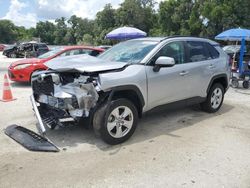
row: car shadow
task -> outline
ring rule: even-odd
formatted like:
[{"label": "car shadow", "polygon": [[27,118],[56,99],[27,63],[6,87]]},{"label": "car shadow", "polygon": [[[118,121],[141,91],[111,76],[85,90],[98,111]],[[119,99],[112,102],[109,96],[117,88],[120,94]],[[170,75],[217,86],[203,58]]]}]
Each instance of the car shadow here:
[{"label": "car shadow", "polygon": [[224,103],[219,112],[213,114],[205,113],[200,110],[199,106],[195,106],[182,108],[170,108],[164,107],[158,108],[145,115],[139,122],[136,131],[130,139],[124,143],[114,146],[109,145],[105,143],[99,138],[96,137],[93,130],[87,130],[82,127],[84,126],[73,126],[61,128],[57,130],[49,130],[47,133],[48,138],[56,145],[61,149],[69,149],[73,147],[76,147],[82,144],[88,144],[92,147],[97,148],[103,151],[113,151],[110,153],[114,154],[120,150],[123,147],[133,144],[147,141],[153,143],[155,138],[164,135],[170,136],[178,139],[180,136],[173,133],[176,129],[177,130],[195,125],[198,123],[211,118],[225,114],[233,109],[233,106]]},{"label": "car shadow", "polygon": [[250,89],[240,88],[234,88],[234,90],[237,94],[238,93],[246,95],[250,95]]},{"label": "car shadow", "polygon": [[28,82],[11,82],[10,85],[11,83],[11,87],[12,87],[15,88],[13,87],[18,88],[27,88],[31,87],[31,84]]}]

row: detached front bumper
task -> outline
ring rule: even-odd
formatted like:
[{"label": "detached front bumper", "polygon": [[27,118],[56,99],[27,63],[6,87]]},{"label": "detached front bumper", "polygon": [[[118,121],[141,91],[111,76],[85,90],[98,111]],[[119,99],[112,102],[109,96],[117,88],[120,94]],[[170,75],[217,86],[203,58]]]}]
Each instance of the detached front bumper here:
[{"label": "detached front bumper", "polygon": [[33,108],[33,109],[35,113],[36,119],[37,117],[38,123],[36,125],[37,128],[39,133],[43,135],[45,134],[46,130],[46,128],[45,127],[39,111],[37,105],[36,101],[35,100],[33,95],[31,95],[30,98]]}]

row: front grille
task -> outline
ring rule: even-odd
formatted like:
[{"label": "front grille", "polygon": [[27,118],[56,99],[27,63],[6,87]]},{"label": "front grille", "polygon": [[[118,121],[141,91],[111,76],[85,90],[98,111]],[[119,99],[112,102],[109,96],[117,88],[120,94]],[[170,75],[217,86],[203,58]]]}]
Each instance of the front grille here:
[{"label": "front grille", "polygon": [[35,94],[39,94],[37,95],[41,94],[50,95],[50,96],[54,94],[54,88],[53,81],[51,76],[48,76],[44,78],[43,81],[38,80],[34,80],[32,83],[32,87],[34,95]]},{"label": "front grille", "polygon": [[43,121],[49,128],[53,129],[58,125],[60,124],[59,119],[65,117],[66,113],[65,111],[55,108],[48,106],[50,105],[43,104],[38,107],[41,117]]}]

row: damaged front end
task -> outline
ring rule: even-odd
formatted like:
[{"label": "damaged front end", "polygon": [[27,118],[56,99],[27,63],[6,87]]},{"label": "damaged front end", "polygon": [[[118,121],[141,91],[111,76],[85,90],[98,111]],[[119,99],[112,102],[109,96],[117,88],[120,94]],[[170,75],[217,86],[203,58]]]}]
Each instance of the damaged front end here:
[{"label": "damaged front end", "polygon": [[88,117],[91,111],[96,105],[99,97],[98,92],[100,89],[98,82],[98,78],[94,76],[88,76],[78,72],[62,72],[48,71],[44,71],[37,74],[33,74],[32,79],[32,83],[33,95],[31,96],[31,100],[33,107],[35,113],[38,120],[38,127],[39,132],[43,134],[46,130],[45,126],[46,126],[52,129],[56,128],[58,126],[63,126],[63,123],[71,121],[78,122],[81,118]]}]

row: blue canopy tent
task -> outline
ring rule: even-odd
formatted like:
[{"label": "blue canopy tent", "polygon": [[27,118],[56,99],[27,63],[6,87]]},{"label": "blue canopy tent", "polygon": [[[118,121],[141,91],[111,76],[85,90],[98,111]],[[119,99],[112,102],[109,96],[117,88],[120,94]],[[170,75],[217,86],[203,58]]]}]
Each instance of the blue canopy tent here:
[{"label": "blue canopy tent", "polygon": [[239,62],[239,73],[242,74],[244,70],[243,69],[243,60],[245,48],[245,41],[250,41],[250,30],[246,29],[238,28],[234,29],[227,30],[221,33],[215,37],[216,40],[231,41],[241,41],[240,57]]},{"label": "blue canopy tent", "polygon": [[112,31],[105,36],[105,39],[109,39],[122,40],[138,38],[145,37],[147,34],[143,31],[140,30],[136,28],[130,27],[122,27],[118,28]]}]

